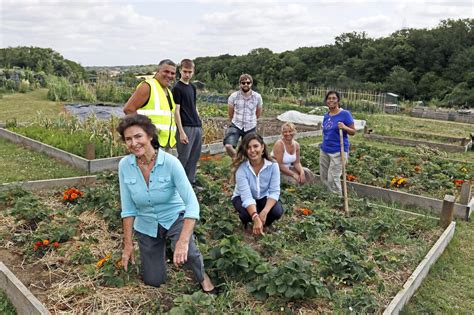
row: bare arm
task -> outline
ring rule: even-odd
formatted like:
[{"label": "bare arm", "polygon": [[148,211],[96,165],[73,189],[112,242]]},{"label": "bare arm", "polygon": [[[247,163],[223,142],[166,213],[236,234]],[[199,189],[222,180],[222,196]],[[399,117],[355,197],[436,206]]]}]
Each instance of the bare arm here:
[{"label": "bare arm", "polygon": [[257,106],[256,111],[256,117],[257,119],[260,118],[261,115],[263,111],[263,107],[261,106]]},{"label": "bare arm", "polygon": [[184,144],[189,144],[187,136],[183,128],[181,119],[180,114],[180,105],[178,104],[176,104],[175,112],[174,113],[176,126],[178,127],[180,139],[180,142]]},{"label": "bare arm", "polygon": [[296,142],[295,141],[296,151],[296,159],[294,163],[293,164],[293,168],[294,166],[295,170],[299,175],[299,183],[303,184],[306,180],[305,177],[305,173],[303,168],[301,164],[300,157],[300,145]]},{"label": "bare arm", "polygon": [[355,125],[353,122],[351,125],[347,126],[343,123],[341,122],[338,123],[339,128],[345,130],[347,134],[353,136],[356,132]]},{"label": "bare arm", "polygon": [[173,261],[176,266],[179,266],[186,263],[187,259],[189,246],[189,242],[191,238],[195,224],[196,219],[185,218],[184,221],[182,230],[179,238],[176,244],[173,257]]},{"label": "bare arm", "polygon": [[132,237],[133,231],[133,225],[135,217],[131,216],[132,217],[127,217],[123,218],[123,230],[124,238],[123,243],[124,241],[124,247],[122,255],[122,264],[126,272],[128,269],[128,264],[131,259],[132,264],[135,264],[134,253],[134,249]]},{"label": "bare arm", "polygon": [[253,234],[258,235],[264,235],[263,230],[263,223],[264,223],[261,219],[260,215],[258,215],[254,217],[253,216],[254,213],[257,213],[256,205],[255,204],[251,204],[246,208],[249,214],[252,218],[253,222]]},{"label": "bare arm", "polygon": [[266,204],[262,210],[259,215],[260,219],[262,221],[263,225],[266,221],[267,216],[271,209],[277,202],[275,199],[271,198],[267,198]]},{"label": "bare arm", "polygon": [[304,174],[304,171],[301,164],[300,157],[300,148],[299,144],[295,142],[296,150],[296,159],[294,163],[293,162],[293,166],[298,173],[299,175]]},{"label": "bare arm", "polygon": [[233,117],[234,113],[234,106],[230,104],[228,104],[228,117],[230,122],[232,122]]},{"label": "bare arm", "polygon": [[142,107],[149,98],[150,96],[150,88],[149,84],[145,83],[143,83],[138,87],[129,99],[125,105],[123,109],[124,113],[127,114],[137,114],[137,110]]}]

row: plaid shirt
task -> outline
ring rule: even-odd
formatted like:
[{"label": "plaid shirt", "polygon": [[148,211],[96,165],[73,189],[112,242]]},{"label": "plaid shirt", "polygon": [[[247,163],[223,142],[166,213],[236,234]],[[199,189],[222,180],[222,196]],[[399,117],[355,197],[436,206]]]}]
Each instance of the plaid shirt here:
[{"label": "plaid shirt", "polygon": [[256,127],[257,123],[256,111],[257,107],[263,107],[263,101],[261,95],[255,91],[251,91],[251,95],[249,97],[245,97],[243,93],[239,90],[231,94],[228,100],[228,104],[234,107],[234,114],[232,119],[232,123],[236,126],[243,131],[246,131]]}]

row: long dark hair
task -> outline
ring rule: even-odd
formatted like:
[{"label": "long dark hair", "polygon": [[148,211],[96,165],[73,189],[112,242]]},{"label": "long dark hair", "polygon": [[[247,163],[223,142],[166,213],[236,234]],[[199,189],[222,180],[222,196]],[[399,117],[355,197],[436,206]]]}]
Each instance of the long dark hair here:
[{"label": "long dark hair", "polygon": [[249,145],[250,141],[255,139],[264,147],[262,157],[273,162],[273,158],[269,155],[266,144],[265,144],[263,139],[258,133],[253,132],[244,136],[237,150],[237,154],[235,158],[232,163],[232,174],[231,178],[234,183],[235,181],[235,175],[237,170],[242,163],[248,160],[247,150]]},{"label": "long dark hair", "polygon": [[131,114],[124,117],[120,122],[116,129],[119,134],[120,134],[122,141],[126,142],[124,136],[124,131],[128,128],[132,126],[138,126],[142,128],[148,136],[152,137],[151,143],[154,149],[158,149],[160,146],[158,141],[157,132],[157,128],[152,122],[150,118],[144,115],[136,114]]}]

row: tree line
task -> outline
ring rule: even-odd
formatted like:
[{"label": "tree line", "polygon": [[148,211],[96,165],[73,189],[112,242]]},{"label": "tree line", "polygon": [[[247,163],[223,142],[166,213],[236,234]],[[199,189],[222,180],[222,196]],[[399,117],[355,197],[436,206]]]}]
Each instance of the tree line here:
[{"label": "tree line", "polygon": [[0,48],[0,68],[9,69],[16,68],[27,69],[43,75],[53,75],[66,78],[72,82],[79,82],[88,78],[86,70],[79,64],[73,61],[64,58],[62,55],[50,48],[30,47],[21,46],[17,47]]},{"label": "tree line", "polygon": [[403,29],[395,32],[389,36],[375,39],[368,37],[365,32],[360,33],[356,32],[346,33],[336,37],[334,44],[317,47],[304,47],[276,54],[267,48],[252,49],[247,55],[237,56],[227,54],[215,57],[196,57],[196,78],[204,82],[215,81],[222,87],[235,86],[241,73],[251,73],[254,77],[255,87],[283,87],[297,83],[303,86],[323,86],[344,89],[356,89],[394,92],[409,100],[438,100],[441,105],[466,105],[474,108],[474,19],[465,19],[453,20],[449,19],[440,22],[438,26],[432,29]]}]

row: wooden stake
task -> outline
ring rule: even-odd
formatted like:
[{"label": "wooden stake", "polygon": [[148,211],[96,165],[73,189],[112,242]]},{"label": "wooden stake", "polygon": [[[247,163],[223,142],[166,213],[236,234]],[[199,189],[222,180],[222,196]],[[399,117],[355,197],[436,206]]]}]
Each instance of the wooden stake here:
[{"label": "wooden stake", "polygon": [[96,144],[88,142],[86,146],[85,158],[89,160],[94,160],[95,158],[95,145]]},{"label": "wooden stake", "polygon": [[462,184],[461,189],[459,203],[465,205],[467,205],[469,202],[471,198],[471,181],[466,181]]},{"label": "wooden stake", "polygon": [[343,130],[339,128],[340,142],[341,159],[342,165],[343,186],[344,207],[345,214],[348,215],[349,213],[348,199],[347,188],[346,174],[345,161],[344,147],[343,138]]},{"label": "wooden stake", "polygon": [[440,216],[440,220],[439,224],[442,228],[446,229],[450,224],[453,220],[454,209],[455,197],[451,195],[445,195]]}]

